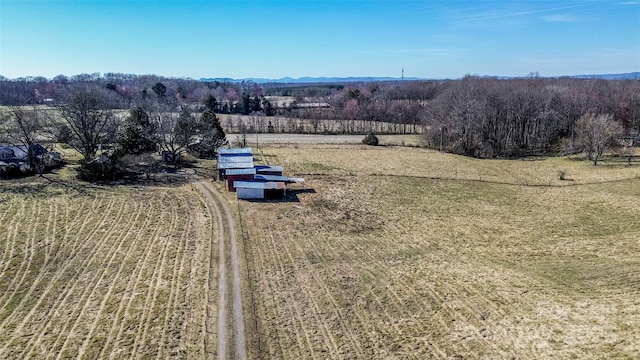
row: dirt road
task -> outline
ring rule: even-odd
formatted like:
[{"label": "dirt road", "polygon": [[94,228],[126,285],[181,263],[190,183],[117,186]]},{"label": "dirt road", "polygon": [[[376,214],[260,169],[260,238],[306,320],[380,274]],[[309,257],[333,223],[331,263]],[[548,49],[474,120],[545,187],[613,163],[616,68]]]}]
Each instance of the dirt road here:
[{"label": "dirt road", "polygon": [[[207,297],[209,305],[217,301],[217,355],[218,359],[247,359],[242,302],[241,283],[238,256],[237,242],[235,234],[235,225],[230,208],[215,188],[206,181],[201,180],[195,183],[198,189],[202,194],[214,222],[217,217],[217,226],[212,227],[212,242],[216,237],[215,231],[218,236],[217,272],[218,280],[217,289],[211,288],[211,275],[207,284]],[[213,250],[210,265],[209,274],[216,274]],[[212,295],[217,291],[217,299]],[[212,349],[206,349],[209,354]],[[210,312],[209,317],[213,316]]]}]

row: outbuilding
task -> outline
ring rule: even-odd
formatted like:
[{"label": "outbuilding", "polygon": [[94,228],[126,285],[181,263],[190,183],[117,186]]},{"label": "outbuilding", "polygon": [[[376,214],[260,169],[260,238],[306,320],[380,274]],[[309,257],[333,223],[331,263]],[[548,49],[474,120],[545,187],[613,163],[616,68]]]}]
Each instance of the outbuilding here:
[{"label": "outbuilding", "polygon": [[252,151],[252,148],[236,148],[224,149],[218,149],[217,166],[219,173],[219,178],[223,180],[226,178],[226,169],[245,169],[254,167]]},{"label": "outbuilding", "polygon": [[232,192],[236,191],[234,184],[235,181],[239,181],[254,180],[254,175],[255,177],[256,172],[255,168],[247,168],[245,169],[226,169],[225,174],[227,185],[228,191]]},{"label": "outbuilding", "polygon": [[256,168],[256,173],[259,175],[265,175],[282,176],[284,170],[282,166],[275,166],[261,165],[257,165]]},{"label": "outbuilding", "polygon": [[304,179],[302,178],[290,177],[286,176],[270,175],[264,175],[256,174],[253,179],[266,182],[274,182],[295,183],[304,183]]},{"label": "outbuilding", "polygon": [[234,186],[237,191],[237,195],[238,199],[259,200],[283,198],[286,194],[286,184],[282,182],[271,182],[249,181],[235,181]]}]

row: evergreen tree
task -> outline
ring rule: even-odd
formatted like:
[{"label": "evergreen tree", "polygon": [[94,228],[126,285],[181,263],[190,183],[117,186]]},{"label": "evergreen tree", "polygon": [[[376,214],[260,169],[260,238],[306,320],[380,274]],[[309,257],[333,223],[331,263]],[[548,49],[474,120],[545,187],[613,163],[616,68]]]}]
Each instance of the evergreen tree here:
[{"label": "evergreen tree", "polygon": [[189,148],[203,158],[214,158],[217,149],[227,143],[225,132],[220,124],[219,120],[212,109],[206,109],[202,114],[197,122],[197,143],[194,144]]},{"label": "evergreen tree", "polygon": [[219,110],[219,106],[217,100],[212,94],[208,93],[203,100],[203,103],[206,109],[216,112]]},{"label": "evergreen tree", "polygon": [[145,110],[140,107],[137,107],[130,109],[129,114],[125,119],[122,127],[122,131],[118,137],[118,142],[122,147],[124,153],[135,154],[139,154],[156,151],[156,144],[153,138],[155,131],[155,126],[151,123],[149,115]]}]

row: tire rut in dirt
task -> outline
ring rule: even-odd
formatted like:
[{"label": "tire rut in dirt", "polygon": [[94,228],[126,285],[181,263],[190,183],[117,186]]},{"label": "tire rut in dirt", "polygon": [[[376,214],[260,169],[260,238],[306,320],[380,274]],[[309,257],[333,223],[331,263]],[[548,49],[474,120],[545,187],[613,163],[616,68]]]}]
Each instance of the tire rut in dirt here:
[{"label": "tire rut in dirt", "polygon": [[[203,181],[199,181],[195,184],[205,199],[211,215],[218,219],[218,234],[219,242],[218,246],[219,256],[218,270],[217,307],[218,311],[217,326],[217,355],[218,359],[234,358],[247,359],[241,291],[241,284],[237,246],[234,221],[230,211],[224,200],[211,185]],[[215,269],[209,269],[213,273]],[[231,347],[233,352],[229,353]],[[209,301],[214,301],[210,297]]]}]

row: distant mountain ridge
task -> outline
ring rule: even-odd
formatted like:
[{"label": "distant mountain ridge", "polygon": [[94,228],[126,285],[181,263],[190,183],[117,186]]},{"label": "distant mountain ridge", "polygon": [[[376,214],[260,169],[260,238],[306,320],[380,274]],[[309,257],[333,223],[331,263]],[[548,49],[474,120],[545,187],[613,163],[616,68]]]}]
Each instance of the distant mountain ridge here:
[{"label": "distant mountain ridge", "polygon": [[[402,78],[394,77],[304,77],[298,78],[284,77],[279,79],[257,78],[246,78],[242,79],[226,78],[200,78],[199,81],[204,81],[209,82],[214,81],[235,83],[245,81],[250,81],[258,83],[302,84],[325,83],[367,82],[388,81],[397,81],[406,80],[410,81],[423,80],[446,80],[444,79],[430,79],[414,77],[406,77]],[[619,80],[640,79],[640,72],[631,72],[629,73],[607,74],[577,75],[540,77],[547,78],[561,78],[592,79]],[[506,79],[521,78],[523,77],[495,76],[486,75],[481,77]]]},{"label": "distant mountain ridge", "polygon": [[627,80],[640,79],[640,72],[633,72],[629,73],[611,74],[589,75],[584,75],[568,76],[572,78],[587,79],[594,79],[617,80]]},{"label": "distant mountain ridge", "polygon": [[[300,78],[284,77],[279,79],[257,78],[246,78],[242,79],[224,78],[200,78],[199,81],[207,81],[230,82],[232,83],[246,81],[252,81],[256,83],[271,83],[294,84],[330,83],[361,82],[392,81],[399,81],[403,80],[402,78],[390,77],[302,77]],[[403,79],[412,81],[419,80],[425,80],[425,79],[414,77],[406,77]]]}]

